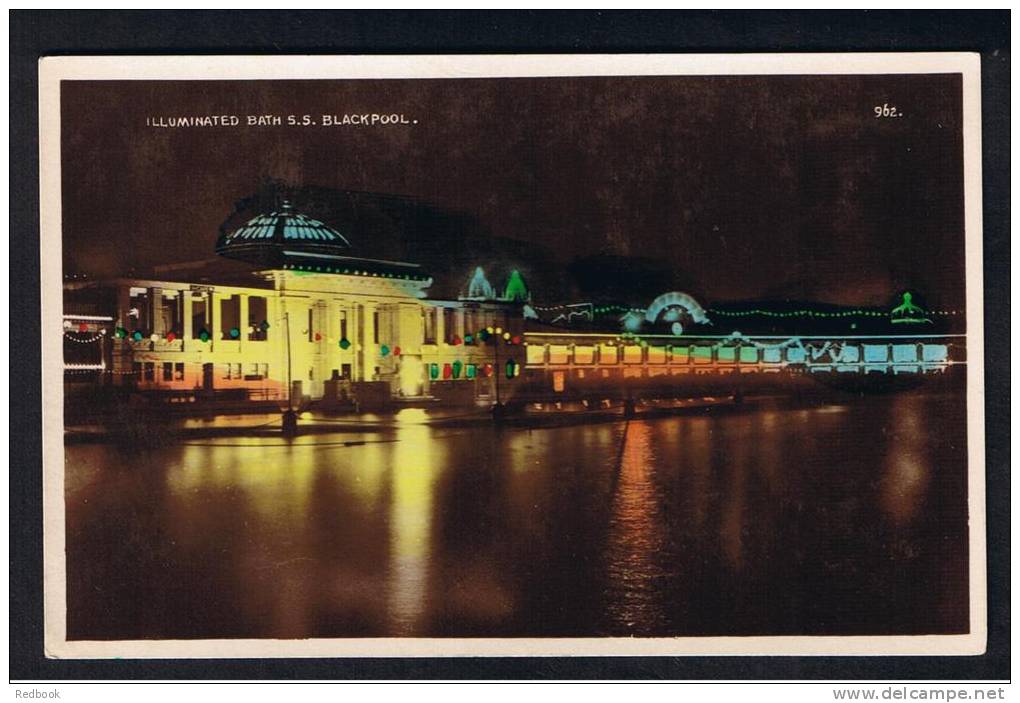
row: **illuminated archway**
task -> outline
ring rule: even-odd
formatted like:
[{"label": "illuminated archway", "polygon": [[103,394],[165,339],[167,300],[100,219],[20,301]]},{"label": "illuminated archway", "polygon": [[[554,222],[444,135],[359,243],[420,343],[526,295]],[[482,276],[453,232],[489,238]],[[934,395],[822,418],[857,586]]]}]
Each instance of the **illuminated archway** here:
[{"label": "illuminated archway", "polygon": [[[702,306],[690,295],[682,292],[672,291],[661,295],[654,299],[646,311],[645,320],[650,323],[655,323],[664,313],[668,315],[671,311],[683,311],[697,324],[712,324]],[[671,331],[677,335],[682,333],[683,327],[677,319],[669,320],[665,320],[672,322]]]}]

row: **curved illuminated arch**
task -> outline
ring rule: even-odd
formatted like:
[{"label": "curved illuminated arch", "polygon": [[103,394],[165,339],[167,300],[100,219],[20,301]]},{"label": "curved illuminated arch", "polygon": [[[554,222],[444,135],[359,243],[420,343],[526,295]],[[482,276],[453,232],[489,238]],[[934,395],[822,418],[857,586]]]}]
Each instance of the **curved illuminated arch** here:
[{"label": "curved illuminated arch", "polygon": [[678,307],[685,309],[695,323],[706,324],[710,322],[705,311],[695,299],[686,293],[673,291],[661,295],[654,299],[646,311],[645,318],[649,323],[654,323],[665,308]]}]

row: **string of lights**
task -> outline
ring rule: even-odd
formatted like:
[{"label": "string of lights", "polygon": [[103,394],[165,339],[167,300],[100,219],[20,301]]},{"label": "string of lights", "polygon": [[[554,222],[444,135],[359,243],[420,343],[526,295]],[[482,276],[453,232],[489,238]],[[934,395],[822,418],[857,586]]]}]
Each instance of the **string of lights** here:
[{"label": "string of lights", "polygon": [[64,337],[70,341],[81,344],[90,344],[105,338],[106,334],[105,330],[101,330],[100,332],[90,337],[83,339],[72,336],[72,333],[64,331]]},{"label": "string of lights", "polygon": [[[743,311],[731,311],[710,309],[709,312],[716,315],[731,317],[741,317],[755,315],[784,318],[797,317],[811,317],[836,318],[860,316],[867,317],[887,317],[889,313],[881,311],[858,309],[847,311],[828,312],[807,310],[801,310],[784,312],[755,309]],[[959,311],[927,311],[928,314],[944,316],[959,315]]]}]

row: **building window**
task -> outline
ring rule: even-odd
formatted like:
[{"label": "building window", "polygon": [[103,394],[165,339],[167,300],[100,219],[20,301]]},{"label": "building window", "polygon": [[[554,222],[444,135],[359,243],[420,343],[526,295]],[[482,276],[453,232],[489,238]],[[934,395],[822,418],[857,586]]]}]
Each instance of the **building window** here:
[{"label": "building window", "polygon": [[229,380],[238,380],[242,378],[241,363],[226,363],[224,366],[224,374],[223,378]]},{"label": "building window", "polygon": [[149,289],[139,288],[131,288],[130,295],[127,325],[129,331],[140,330],[145,334],[150,333],[152,328],[150,294]]},{"label": "building window", "polygon": [[375,344],[378,344],[380,340],[380,313],[377,311],[373,311],[373,321],[374,335],[373,340]]},{"label": "building window", "polygon": [[240,296],[234,295],[220,300],[220,325],[221,339],[226,340],[233,340],[239,338],[240,313]]},{"label": "building window", "polygon": [[437,309],[429,307],[422,307],[423,327],[423,344],[436,344],[436,317]]},{"label": "building window", "polygon": [[267,298],[260,296],[249,296],[248,301],[248,339],[251,341],[263,341],[267,339],[269,326],[267,308]]},{"label": "building window", "polygon": [[173,362],[164,362],[162,365],[162,380],[165,382],[171,382],[173,379]]},{"label": "building window", "polygon": [[448,343],[452,342],[457,333],[455,323],[455,310],[451,308],[443,308],[442,311],[444,323],[444,340]]},{"label": "building window", "polygon": [[181,329],[182,325],[183,312],[182,308],[183,296],[175,291],[164,291],[161,297],[160,305],[159,316],[154,327],[154,331],[164,335],[169,332],[179,333]]},{"label": "building window", "polygon": [[212,321],[209,314],[210,310],[209,302],[205,294],[202,294],[192,298],[191,308],[192,320],[192,339],[199,339],[203,330],[210,334],[212,327]]},{"label": "building window", "polygon": [[268,364],[258,363],[249,364],[249,373],[245,375],[244,380],[251,381],[264,380],[268,375]]},{"label": "building window", "polygon": [[184,363],[179,362],[174,364],[174,380],[179,381],[184,381]]},{"label": "building window", "polygon": [[314,312],[312,308],[309,308],[307,315],[307,338],[309,342],[314,342]]},{"label": "building window", "polygon": [[341,340],[348,339],[348,329],[347,310],[341,310],[339,314],[339,331]]},{"label": "building window", "polygon": [[146,362],[143,367],[144,379],[147,382],[155,382],[155,362]]}]

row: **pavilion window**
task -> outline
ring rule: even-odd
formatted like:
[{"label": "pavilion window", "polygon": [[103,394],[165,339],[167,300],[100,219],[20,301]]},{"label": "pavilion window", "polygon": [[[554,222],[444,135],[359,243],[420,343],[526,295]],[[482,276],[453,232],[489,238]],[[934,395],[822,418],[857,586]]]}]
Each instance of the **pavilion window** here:
[{"label": "pavilion window", "polygon": [[340,340],[348,339],[348,327],[347,310],[341,310],[339,314],[339,324]]},{"label": "pavilion window", "polygon": [[380,313],[377,311],[373,311],[373,321],[374,343],[378,344],[380,340]]},{"label": "pavilion window", "polygon": [[182,311],[183,296],[175,291],[167,291],[162,294],[160,310],[160,318],[157,328],[153,331],[158,331],[164,334],[171,332],[179,334],[182,328],[183,310]]},{"label": "pavilion window", "polygon": [[192,338],[199,340],[202,330],[211,331],[211,319],[208,319],[210,308],[209,301],[205,295],[201,295],[192,298]]},{"label": "pavilion window", "polygon": [[443,308],[442,311],[444,322],[444,329],[445,341],[449,343],[453,341],[453,337],[456,336],[455,321],[454,317],[455,313],[455,310],[451,308]]},{"label": "pavilion window", "polygon": [[437,309],[426,306],[422,308],[423,324],[424,333],[423,336],[423,344],[435,344],[436,340],[436,317]]},{"label": "pavilion window", "polygon": [[221,339],[226,340],[237,339],[231,335],[231,330],[239,328],[240,322],[240,296],[233,295],[228,298],[225,298],[220,301],[220,325]]},{"label": "pavilion window", "polygon": [[251,341],[265,341],[268,337],[268,329],[263,329],[263,323],[268,322],[267,317],[267,298],[260,296],[249,296],[248,303],[248,318],[247,322],[248,332],[248,339]]},{"label": "pavilion window", "polygon": [[128,312],[128,322],[127,326],[129,331],[140,330],[145,334],[152,331],[152,325],[150,305],[150,295],[148,289],[140,288],[132,288],[130,295],[130,308]]}]

